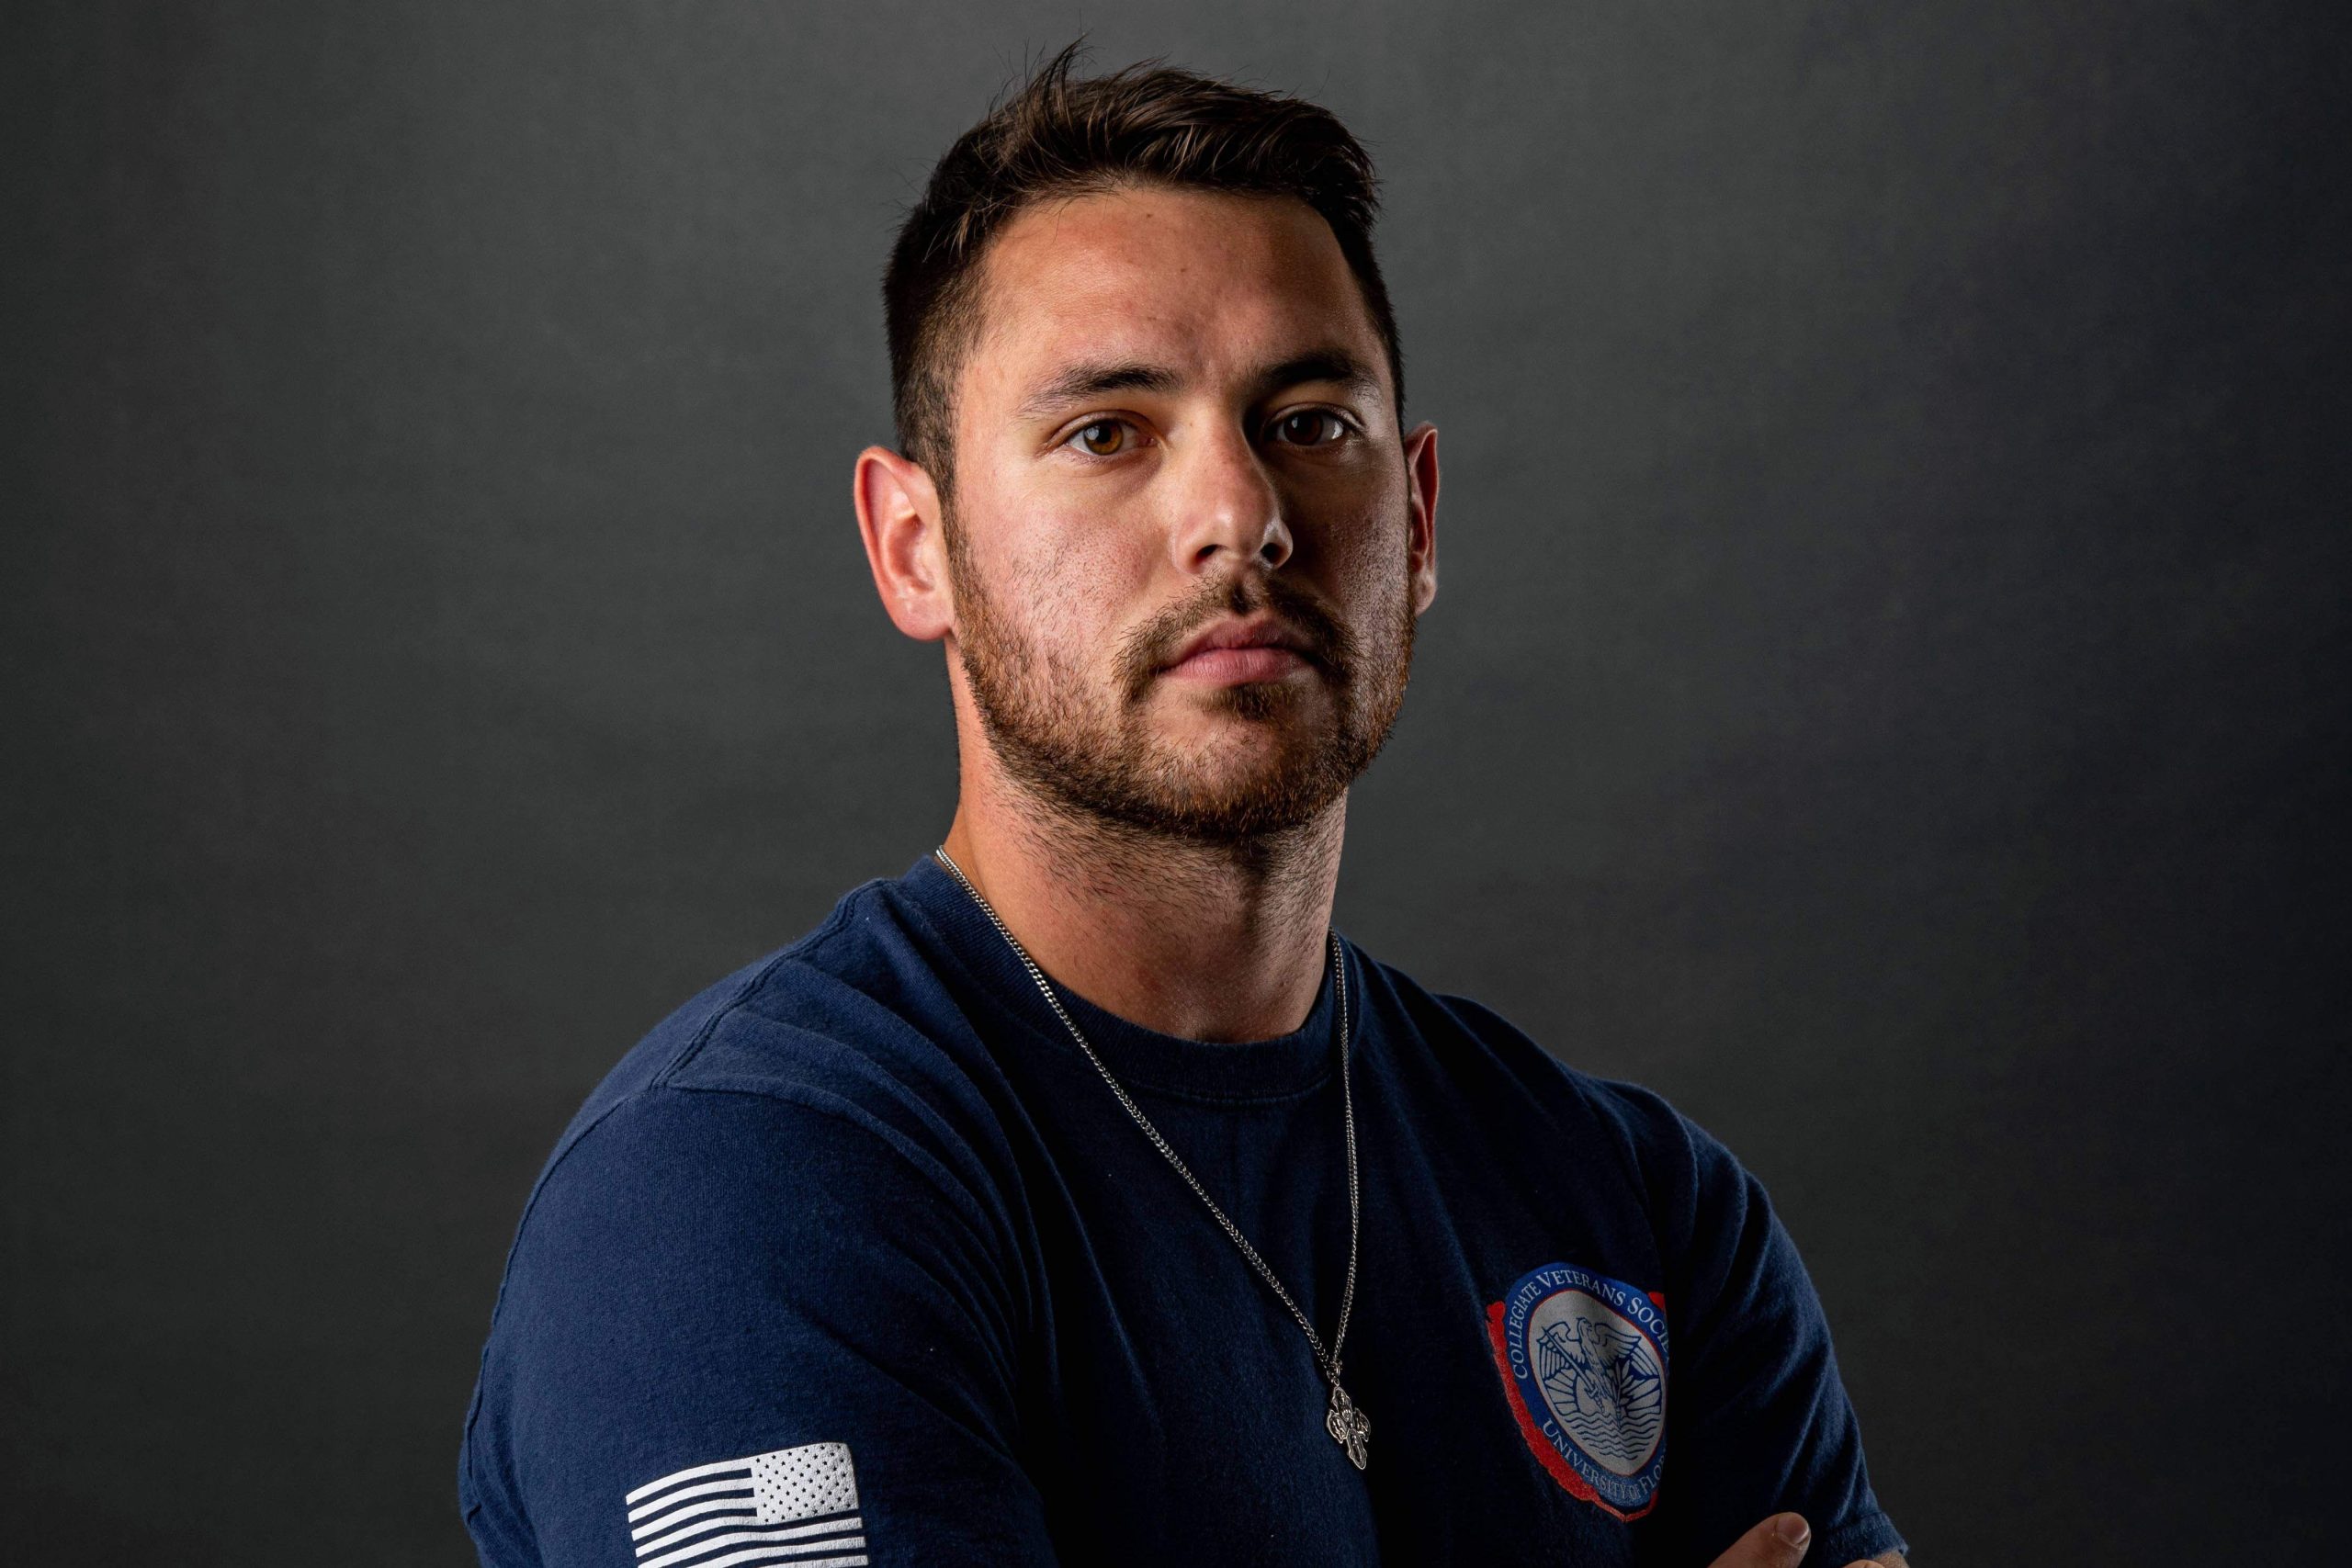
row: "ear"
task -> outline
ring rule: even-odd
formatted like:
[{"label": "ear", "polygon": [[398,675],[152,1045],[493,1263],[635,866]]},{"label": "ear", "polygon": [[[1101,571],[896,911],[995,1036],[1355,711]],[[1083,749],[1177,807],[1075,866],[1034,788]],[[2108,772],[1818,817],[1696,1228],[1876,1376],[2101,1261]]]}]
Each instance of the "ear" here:
[{"label": "ear", "polygon": [[863,540],[876,589],[892,621],[902,633],[920,641],[937,640],[954,630],[953,602],[946,571],[944,534],[936,489],[922,467],[884,447],[874,445],[859,454],[854,473],[854,498]]},{"label": "ear", "polygon": [[1416,615],[1428,609],[1437,592],[1437,556],[1434,528],[1439,488],[1438,434],[1435,425],[1425,422],[1408,434],[1403,443],[1408,486],[1408,568]]}]

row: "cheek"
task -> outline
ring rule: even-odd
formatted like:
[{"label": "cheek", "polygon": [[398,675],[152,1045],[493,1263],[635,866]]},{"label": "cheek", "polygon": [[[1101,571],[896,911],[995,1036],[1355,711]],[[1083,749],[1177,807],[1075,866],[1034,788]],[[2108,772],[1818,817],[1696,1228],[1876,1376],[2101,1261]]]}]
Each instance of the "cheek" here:
[{"label": "cheek", "polygon": [[1396,592],[1396,584],[1408,571],[1408,521],[1401,487],[1394,491],[1363,497],[1340,525],[1328,531],[1324,546],[1329,557],[1329,573],[1339,591],[1356,605],[1383,602]]},{"label": "cheek", "polygon": [[1028,597],[1040,618],[1049,623],[1056,641],[1067,646],[1090,647],[1114,634],[1123,615],[1149,580],[1148,551],[1139,553],[1137,537],[1087,525],[1046,525],[1015,558],[1012,581],[1015,591]]},{"label": "cheek", "polygon": [[1096,506],[1079,507],[1057,496],[991,497],[985,567],[991,597],[1032,641],[1065,663],[1094,662],[1102,648],[1117,638],[1148,595],[1157,558],[1149,530],[1127,525]]},{"label": "cheek", "polygon": [[1377,556],[1384,535],[1393,531],[1401,536],[1408,493],[1397,453],[1375,447],[1357,451],[1345,460],[1318,463],[1303,459],[1281,488],[1286,513],[1312,525],[1328,521],[1335,552],[1344,545],[1355,556]]}]

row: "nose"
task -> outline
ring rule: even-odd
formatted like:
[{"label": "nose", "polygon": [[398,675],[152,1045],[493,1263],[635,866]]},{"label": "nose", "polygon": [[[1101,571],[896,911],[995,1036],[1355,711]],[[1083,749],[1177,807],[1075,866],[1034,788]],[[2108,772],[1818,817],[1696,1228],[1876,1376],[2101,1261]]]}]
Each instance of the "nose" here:
[{"label": "nose", "polygon": [[1283,498],[1244,430],[1222,424],[1202,434],[1181,454],[1173,547],[1180,568],[1188,572],[1231,570],[1253,562],[1269,570],[1282,566],[1293,552],[1294,541],[1283,514]]}]

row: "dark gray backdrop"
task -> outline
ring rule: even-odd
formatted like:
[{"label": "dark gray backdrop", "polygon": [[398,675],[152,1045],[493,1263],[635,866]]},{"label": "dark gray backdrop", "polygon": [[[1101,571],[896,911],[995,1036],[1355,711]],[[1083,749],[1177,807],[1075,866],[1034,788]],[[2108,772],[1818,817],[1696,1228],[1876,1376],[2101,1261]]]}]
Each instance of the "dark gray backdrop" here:
[{"label": "dark gray backdrop", "polygon": [[1397,736],[1355,795],[1338,920],[1377,955],[1495,1005],[1569,1061],[1661,1088],[1769,1181],[1826,1297],[1881,1495],[1928,1564],[2242,1560],[2337,1540],[2346,1229],[2344,844],[2346,458],[2346,39],[2319,4],[1398,5],[365,6],[11,6],[1,65],[6,204],[6,1556],[39,1563],[460,1562],[454,1448],[505,1243],[537,1161],[594,1077],[690,989],[805,931],[853,883],[901,870],[944,829],[954,777],[940,651],[897,638],[874,601],[847,502],[850,456],[887,429],[876,276],[896,217],[936,154],[1025,59],[1091,28],[1103,65],[1156,52],[1326,101],[1373,143],[1389,185],[1383,247],[1408,340],[1414,412],[1443,428],[1442,580]]}]

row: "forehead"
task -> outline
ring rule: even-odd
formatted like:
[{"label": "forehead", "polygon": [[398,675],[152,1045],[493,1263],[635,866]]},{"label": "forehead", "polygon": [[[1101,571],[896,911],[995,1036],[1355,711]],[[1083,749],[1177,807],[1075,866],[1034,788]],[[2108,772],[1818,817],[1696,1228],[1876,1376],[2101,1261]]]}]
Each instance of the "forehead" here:
[{"label": "forehead", "polygon": [[984,255],[979,291],[980,330],[960,377],[967,413],[1001,409],[1064,366],[1082,360],[1118,360],[1163,366],[1190,381],[1238,378],[1310,348],[1343,346],[1385,373],[1385,355],[1362,294],[1328,222],[1296,198],[1139,185],[1034,203],[1005,223]]}]

